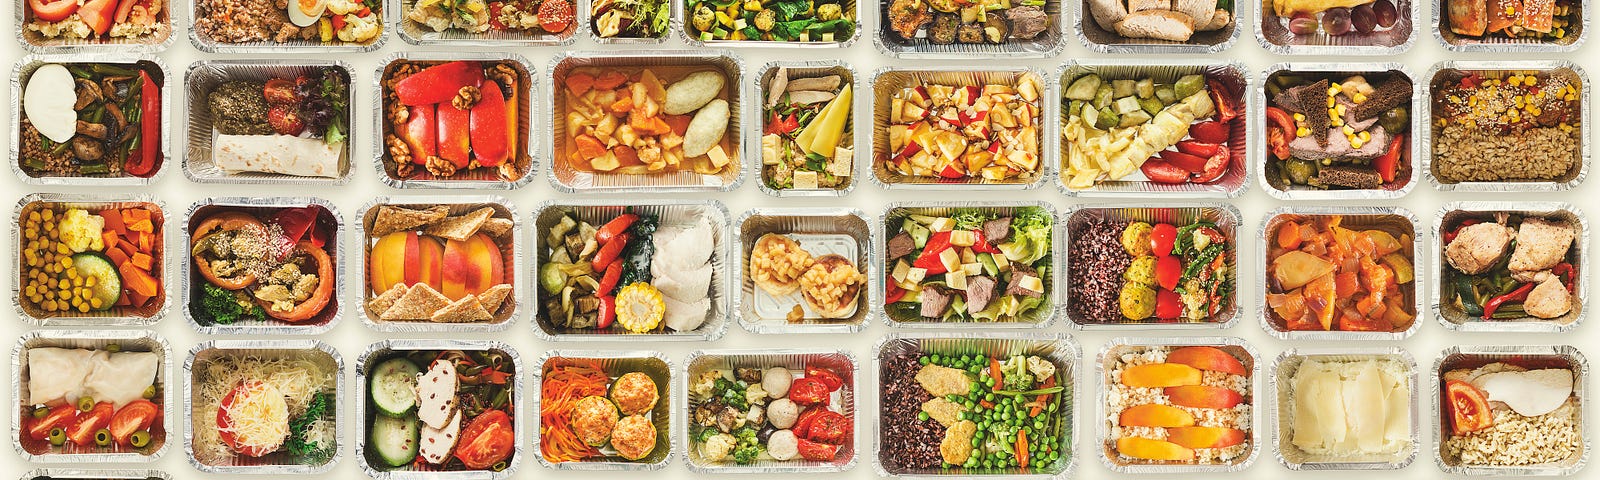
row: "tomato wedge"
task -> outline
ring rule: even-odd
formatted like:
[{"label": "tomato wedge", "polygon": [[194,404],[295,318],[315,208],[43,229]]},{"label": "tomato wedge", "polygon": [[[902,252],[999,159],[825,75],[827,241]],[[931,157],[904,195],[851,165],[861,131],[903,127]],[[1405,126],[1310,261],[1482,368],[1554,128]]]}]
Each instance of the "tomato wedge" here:
[{"label": "tomato wedge", "polygon": [[[1185,170],[1190,173],[1200,173],[1204,170],[1207,158],[1193,154],[1180,151],[1167,150],[1159,153],[1160,157],[1170,163]],[[1208,145],[1201,143],[1197,143],[1194,145]]]},{"label": "tomato wedge", "polygon": [[1469,383],[1457,380],[1446,381],[1446,395],[1454,433],[1460,435],[1489,428],[1493,425],[1494,421],[1487,399],[1483,392]]},{"label": "tomato wedge", "polygon": [[1220,144],[1228,142],[1231,131],[1230,126],[1226,123],[1215,121],[1204,121],[1192,125],[1189,132],[1192,137],[1199,142]]},{"label": "tomato wedge", "polygon": [[805,377],[815,378],[827,386],[830,392],[839,390],[844,384],[844,380],[837,374],[831,370],[822,367],[812,366],[806,366],[805,371]]},{"label": "tomato wedge", "polygon": [[33,12],[35,19],[47,22],[55,22],[63,20],[67,18],[77,11],[79,7],[78,2],[74,0],[29,0],[28,3],[29,10]]},{"label": "tomato wedge", "polygon": [[100,402],[90,410],[77,416],[76,421],[69,427],[65,429],[68,440],[81,447],[86,447],[94,444],[96,432],[107,427],[110,423],[114,413],[114,406],[108,402]]},{"label": "tomato wedge", "polygon": [[65,429],[73,423],[76,415],[76,409],[69,405],[57,405],[50,408],[49,414],[44,418],[32,421],[28,428],[27,436],[32,439],[42,441],[48,439],[51,430],[58,427]]},{"label": "tomato wedge", "polygon": [[516,444],[514,430],[509,416],[503,410],[489,410],[477,416],[463,430],[454,454],[466,467],[473,469],[486,469],[510,456]]},{"label": "tomato wedge", "polygon": [[129,445],[129,440],[135,432],[149,430],[161,415],[160,407],[151,401],[140,399],[126,405],[112,417],[109,428],[113,439],[120,445]]}]

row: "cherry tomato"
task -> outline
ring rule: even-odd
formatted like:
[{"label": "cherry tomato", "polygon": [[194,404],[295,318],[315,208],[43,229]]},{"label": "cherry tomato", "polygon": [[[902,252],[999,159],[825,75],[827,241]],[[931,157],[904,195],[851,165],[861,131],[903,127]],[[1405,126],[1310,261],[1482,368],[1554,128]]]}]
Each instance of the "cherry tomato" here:
[{"label": "cherry tomato", "polygon": [[1469,383],[1457,380],[1446,381],[1446,393],[1454,434],[1461,435],[1491,427],[1494,422],[1488,402],[1483,392]]},{"label": "cherry tomato", "polygon": [[265,83],[263,89],[263,95],[268,104],[273,105],[292,105],[298,103],[298,97],[294,81],[281,78],[273,78]]},{"label": "cherry tomato", "polygon": [[52,430],[59,427],[64,428],[70,426],[74,421],[76,414],[76,409],[70,405],[58,405],[51,408],[47,416],[41,419],[34,420],[28,428],[27,433],[30,439],[41,441],[48,439]]},{"label": "cherry tomato", "polygon": [[801,405],[809,405],[826,404],[829,400],[830,389],[823,381],[809,377],[795,378],[791,384],[788,396],[791,401]]},{"label": "cherry tomato", "polygon": [[1166,320],[1175,319],[1182,316],[1184,308],[1181,298],[1178,294],[1171,290],[1163,288],[1158,290],[1156,300],[1155,316],[1160,319]]},{"label": "cherry tomato", "polygon": [[808,429],[806,439],[822,443],[841,445],[845,443],[851,432],[851,426],[848,419],[843,415],[837,412],[824,410],[815,415]]},{"label": "cherry tomato", "polygon": [[1153,226],[1150,234],[1150,238],[1152,249],[1155,255],[1160,256],[1167,256],[1171,254],[1176,240],[1176,229],[1173,225],[1164,223],[1158,223]]},{"label": "cherry tomato", "polygon": [[1158,285],[1167,290],[1175,290],[1179,281],[1182,271],[1181,260],[1177,257],[1169,255],[1163,255],[1157,257],[1155,276]]},{"label": "cherry tomato", "polygon": [[86,447],[94,444],[96,432],[107,427],[110,423],[114,413],[114,406],[108,402],[100,402],[90,410],[77,416],[76,421],[69,427],[65,431],[69,440],[80,447]]},{"label": "cherry tomato", "polygon": [[454,456],[470,469],[486,469],[511,456],[516,443],[514,430],[509,416],[503,410],[489,410],[477,416],[462,431],[459,442],[455,449]]},{"label": "cherry tomato", "polygon": [[830,392],[839,390],[844,384],[844,380],[837,374],[832,371],[825,368],[813,366],[807,366],[805,369],[805,377],[814,378],[821,381],[828,386]]},{"label": "cherry tomato", "polygon": [[161,411],[158,405],[148,400],[139,399],[129,403],[115,413],[111,420],[109,428],[113,439],[120,445],[129,445],[129,440],[135,432],[150,429],[160,416]]},{"label": "cherry tomato", "polygon": [[811,441],[801,437],[797,442],[798,451],[802,458],[815,461],[831,461],[837,456],[838,446]]}]

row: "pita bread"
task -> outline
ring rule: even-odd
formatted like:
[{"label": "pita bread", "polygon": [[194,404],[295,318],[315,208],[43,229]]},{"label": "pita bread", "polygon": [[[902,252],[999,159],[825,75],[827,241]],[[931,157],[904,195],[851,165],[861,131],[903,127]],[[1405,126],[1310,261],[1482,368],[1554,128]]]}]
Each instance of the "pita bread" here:
[{"label": "pita bread", "polygon": [[478,295],[478,302],[482,305],[484,309],[492,314],[500,309],[502,305],[510,295],[513,287],[509,284],[499,284],[489,288]]},{"label": "pita bread", "polygon": [[474,235],[495,212],[493,208],[483,207],[464,215],[450,216],[428,226],[423,232],[428,235],[453,240],[464,241]]},{"label": "pita bread", "polygon": [[440,205],[421,210],[388,205],[378,206],[378,211],[372,227],[368,230],[371,237],[381,237],[392,233],[410,231],[433,223],[445,218],[448,214],[448,207]]},{"label": "pita bread", "polygon": [[404,296],[408,289],[404,284],[396,283],[394,286],[368,302],[367,306],[370,312],[381,315],[394,305],[400,298]]},{"label": "pita bread", "polygon": [[498,238],[503,236],[510,232],[514,225],[512,220],[503,218],[491,217],[480,227],[480,231],[487,234],[492,237]]},{"label": "pita bread", "polygon": [[404,320],[426,320],[431,318],[434,313],[450,305],[450,300],[423,282],[411,286],[405,294],[380,316],[381,320],[389,321]]},{"label": "pita bread", "polygon": [[429,320],[436,323],[466,323],[485,322],[491,320],[492,316],[482,306],[475,295],[468,294],[462,298],[433,313]]}]

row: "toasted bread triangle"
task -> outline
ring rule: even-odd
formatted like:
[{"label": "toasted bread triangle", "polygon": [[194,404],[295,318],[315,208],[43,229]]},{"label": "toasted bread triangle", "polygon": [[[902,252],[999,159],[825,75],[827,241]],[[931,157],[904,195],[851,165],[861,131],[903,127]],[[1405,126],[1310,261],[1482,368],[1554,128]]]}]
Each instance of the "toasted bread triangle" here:
[{"label": "toasted bread triangle", "polygon": [[493,319],[488,311],[483,308],[476,296],[469,294],[462,298],[433,313],[430,320],[436,323],[466,323],[483,322]]},{"label": "toasted bread triangle", "polygon": [[440,221],[448,216],[448,207],[440,205],[421,210],[387,205],[378,206],[378,211],[373,226],[368,232],[371,237],[381,237],[393,233],[413,230]]},{"label": "toasted bread triangle", "polygon": [[478,302],[482,305],[484,309],[492,314],[500,310],[501,306],[510,295],[512,291],[512,285],[503,283],[491,287],[478,295]]},{"label": "toasted bread triangle", "polygon": [[431,318],[435,312],[446,307],[451,303],[448,298],[424,283],[418,283],[411,286],[404,295],[380,316],[380,320],[426,320]]},{"label": "toasted bread triangle", "polygon": [[453,240],[464,241],[476,233],[495,212],[493,208],[483,207],[464,215],[450,216],[428,226],[424,231],[427,235]]},{"label": "toasted bread triangle", "polygon": [[369,301],[367,305],[370,313],[381,315],[392,307],[399,299],[405,295],[408,289],[404,284],[398,283],[375,298]]}]

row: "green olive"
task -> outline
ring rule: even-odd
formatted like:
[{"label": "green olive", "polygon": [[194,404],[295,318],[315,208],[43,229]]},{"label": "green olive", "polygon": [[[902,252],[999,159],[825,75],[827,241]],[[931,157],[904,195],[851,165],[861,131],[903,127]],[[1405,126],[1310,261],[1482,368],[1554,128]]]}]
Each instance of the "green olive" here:
[{"label": "green olive", "polygon": [[120,352],[123,348],[119,344],[113,343],[105,346],[104,350],[110,353],[116,353]]},{"label": "green olive", "polygon": [[32,413],[33,418],[38,419],[42,419],[48,416],[50,412],[49,407],[41,406],[34,409]]},{"label": "green olive", "polygon": [[66,441],[66,434],[62,428],[54,428],[50,431],[48,439],[52,446],[62,446]]},{"label": "green olive", "polygon": [[504,471],[510,465],[505,461],[501,461],[496,463],[491,466],[491,470],[497,472]]},{"label": "green olive", "polygon": [[95,432],[94,440],[97,446],[109,446],[112,442],[112,436],[108,429],[101,429]]},{"label": "green olive", "polygon": [[93,398],[89,396],[81,396],[78,401],[77,406],[80,411],[86,412],[94,408],[96,404]]},{"label": "green olive", "polygon": [[129,440],[131,447],[140,448],[147,446],[151,439],[151,434],[147,431],[136,431],[131,436]]},{"label": "green olive", "polygon": [[156,397],[157,391],[155,385],[150,385],[144,390],[142,394],[142,398],[147,399],[152,399]]}]

